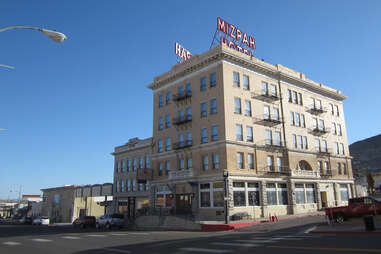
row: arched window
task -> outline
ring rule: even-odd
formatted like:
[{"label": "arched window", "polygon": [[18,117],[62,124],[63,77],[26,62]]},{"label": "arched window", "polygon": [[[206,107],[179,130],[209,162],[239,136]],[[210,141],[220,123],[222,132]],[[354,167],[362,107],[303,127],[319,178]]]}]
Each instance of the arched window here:
[{"label": "arched window", "polygon": [[302,161],[299,161],[298,166],[298,170],[308,170],[312,171],[312,168],[308,162],[304,160],[300,160]]}]

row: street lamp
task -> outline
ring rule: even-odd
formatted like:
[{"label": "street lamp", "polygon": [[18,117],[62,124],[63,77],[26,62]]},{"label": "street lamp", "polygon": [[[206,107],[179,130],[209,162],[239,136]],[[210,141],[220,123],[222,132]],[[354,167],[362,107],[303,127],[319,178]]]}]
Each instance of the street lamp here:
[{"label": "street lamp", "polygon": [[44,29],[43,28],[24,26],[11,26],[9,27],[1,28],[0,31],[1,32],[14,29],[29,29],[42,32],[44,34],[54,41],[57,42],[62,42],[68,38],[62,33],[56,31]]}]

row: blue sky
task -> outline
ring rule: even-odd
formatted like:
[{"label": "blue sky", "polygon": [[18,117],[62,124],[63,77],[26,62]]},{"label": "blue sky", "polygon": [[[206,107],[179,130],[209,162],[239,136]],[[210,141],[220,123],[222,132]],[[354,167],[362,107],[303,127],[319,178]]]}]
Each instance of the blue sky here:
[{"label": "blue sky", "polygon": [[113,173],[113,159],[110,154],[115,146],[125,143],[132,137],[146,138],[152,135],[152,92],[145,87],[151,83],[154,77],[170,69],[177,62],[173,50],[175,40],[195,54],[204,52],[208,50],[216,28],[216,18],[219,16],[256,38],[255,56],[273,64],[278,63],[304,73],[311,79],[340,90],[349,97],[344,103],[348,135],[350,143],[381,133],[381,120],[376,112],[381,108],[380,91],[381,79],[380,70],[381,48],[381,1],[193,1],[33,1],[3,0],[0,9],[0,27],[26,25],[53,29],[67,34],[68,40],[62,43],[55,43],[39,32],[26,30],[13,30],[0,33],[0,64],[12,65],[15,69],[0,68],[0,128],[7,129],[0,132],[0,198],[15,198],[21,184],[23,194],[40,194],[40,189],[68,184],[89,184],[111,182]]}]

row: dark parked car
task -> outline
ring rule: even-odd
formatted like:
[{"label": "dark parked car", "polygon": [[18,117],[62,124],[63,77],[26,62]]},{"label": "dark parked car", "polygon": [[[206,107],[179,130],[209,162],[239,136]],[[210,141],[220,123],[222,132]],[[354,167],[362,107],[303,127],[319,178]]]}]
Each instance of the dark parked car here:
[{"label": "dark parked car", "polygon": [[72,223],[74,227],[79,227],[83,228],[88,227],[95,227],[96,223],[96,218],[93,216],[81,216],[78,218]]},{"label": "dark parked car", "polygon": [[27,217],[26,216],[22,217],[19,221],[20,224],[32,224],[33,219],[31,217]]}]

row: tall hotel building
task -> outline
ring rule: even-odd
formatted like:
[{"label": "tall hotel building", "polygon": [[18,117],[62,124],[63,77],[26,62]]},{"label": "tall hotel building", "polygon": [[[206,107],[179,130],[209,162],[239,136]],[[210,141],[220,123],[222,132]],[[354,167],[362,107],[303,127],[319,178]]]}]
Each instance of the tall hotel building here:
[{"label": "tall hotel building", "polygon": [[153,172],[150,188],[150,207],[159,209],[164,213],[191,214],[200,220],[218,220],[244,211],[253,218],[266,217],[272,215],[294,214],[317,211],[323,207],[345,204],[350,197],[355,196],[353,178],[343,111],[343,101],[346,97],[339,91],[308,79],[305,75],[278,64],[273,65],[221,45],[201,55],[196,55],[184,62],[173,66],[171,70],[155,78],[148,87],[154,91],[153,146],[151,165]]}]

